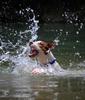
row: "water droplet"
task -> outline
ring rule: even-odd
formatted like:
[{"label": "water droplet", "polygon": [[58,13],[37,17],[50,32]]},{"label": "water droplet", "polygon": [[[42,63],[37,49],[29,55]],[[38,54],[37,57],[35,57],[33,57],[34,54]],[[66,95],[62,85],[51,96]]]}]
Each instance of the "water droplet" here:
[{"label": "water droplet", "polygon": [[61,33],[63,30],[64,29],[60,29]]},{"label": "water droplet", "polygon": [[23,12],[20,10],[19,13],[20,14]]},{"label": "water droplet", "polygon": [[80,24],[80,29],[82,29],[83,25],[83,23]]},{"label": "water droplet", "polygon": [[68,35],[68,32],[66,32],[66,35]]},{"label": "water droplet", "polygon": [[73,63],[72,65],[72,61],[71,63],[70,61],[69,66],[72,67]]},{"label": "water droplet", "polygon": [[56,33],[58,31],[56,28]]},{"label": "water droplet", "polygon": [[79,31],[76,31],[77,36],[79,33]]},{"label": "water droplet", "polygon": [[81,41],[77,40],[76,43],[79,43]]},{"label": "water droplet", "polygon": [[80,53],[78,52],[75,53],[76,56],[80,56]]},{"label": "water droplet", "polygon": [[73,50],[74,49],[77,47],[73,46]]},{"label": "water droplet", "polygon": [[72,24],[73,23],[70,19],[70,23]]}]

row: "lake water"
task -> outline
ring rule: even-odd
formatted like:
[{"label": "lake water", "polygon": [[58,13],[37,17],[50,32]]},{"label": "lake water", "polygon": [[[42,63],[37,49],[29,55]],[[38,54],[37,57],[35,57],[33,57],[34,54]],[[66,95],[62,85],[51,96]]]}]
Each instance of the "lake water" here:
[{"label": "lake water", "polygon": [[[53,50],[53,53],[57,59],[57,60],[61,67],[67,71],[69,71],[68,74],[61,75],[61,74],[57,76],[58,75],[36,75],[34,76],[28,73],[21,74],[17,75],[10,72],[12,71],[10,70],[13,65],[10,60],[4,60],[4,62],[3,63],[1,59],[0,66],[0,73],[1,71],[0,78],[0,100],[85,100],[85,33],[84,35],[85,29],[85,25],[82,25],[82,22],[80,25],[56,23],[50,23],[46,24],[40,25],[38,32],[38,39],[41,40],[51,41],[55,39],[57,36],[60,41],[59,44],[59,46]],[[19,40],[19,35],[17,34],[13,35],[13,38],[9,36],[9,32],[12,37],[12,32],[17,33],[21,31],[19,30],[23,30],[23,32],[26,28],[18,25],[14,25],[12,29],[10,28],[5,27],[5,29],[1,27],[1,31],[0,29],[1,34],[1,38],[3,38],[3,36],[6,40],[8,37],[10,41],[14,42],[18,39]],[[14,56],[19,54],[16,52],[15,52],[17,48],[16,48],[8,50],[10,51],[11,58],[12,60],[15,59],[13,58],[18,59]],[[22,42],[19,44],[21,45],[19,49],[20,49],[23,44],[24,47],[26,40],[25,42],[25,37],[26,37],[27,40],[27,36],[26,36],[22,36],[21,40],[20,41],[24,41],[24,43]],[[5,49],[1,51],[1,55],[4,55],[4,53],[2,53],[2,51],[7,52],[6,49],[2,48]],[[21,58],[20,62],[23,62],[23,59]],[[30,38],[30,35],[28,35],[28,38]],[[5,57],[6,59],[6,54]]]},{"label": "lake water", "polygon": [[9,74],[0,74],[0,100],[85,100],[85,78],[83,77],[64,77],[48,76],[31,76],[29,75],[17,76]]}]

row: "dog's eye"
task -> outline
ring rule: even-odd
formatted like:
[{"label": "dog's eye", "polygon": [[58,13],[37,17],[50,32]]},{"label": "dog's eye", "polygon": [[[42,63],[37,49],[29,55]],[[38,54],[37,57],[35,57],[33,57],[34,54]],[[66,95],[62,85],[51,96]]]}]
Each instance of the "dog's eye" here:
[{"label": "dog's eye", "polygon": [[30,46],[34,43],[32,42],[30,42],[29,45]]}]

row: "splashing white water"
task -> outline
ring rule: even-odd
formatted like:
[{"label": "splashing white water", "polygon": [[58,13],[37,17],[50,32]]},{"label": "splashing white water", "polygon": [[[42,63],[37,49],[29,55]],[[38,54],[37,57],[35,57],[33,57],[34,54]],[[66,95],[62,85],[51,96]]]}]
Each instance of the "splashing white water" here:
[{"label": "splashing white water", "polygon": [[[5,47],[9,47],[6,45],[12,46],[14,49],[18,44],[19,46],[19,42],[21,41],[18,41],[15,45],[11,44],[13,43],[9,41],[9,43],[2,42],[0,39],[1,43],[0,50],[2,50],[3,51],[1,56],[0,57],[0,63],[4,62],[8,62],[6,61],[10,62],[10,61],[12,62],[11,69],[12,73],[17,74],[26,74],[31,73],[31,71],[35,68],[39,68],[40,71],[43,71],[41,72],[47,75],[57,75],[61,76],[65,75],[69,76],[67,75],[81,75],[85,72],[83,69],[83,73],[80,69],[79,71],[74,70],[76,71],[67,70],[63,70],[57,62],[56,63],[55,65],[50,65],[50,64],[46,67],[42,66],[42,68],[38,63],[37,65],[37,61],[34,61],[30,59],[31,58],[25,56],[25,53],[28,49],[28,53],[30,50],[29,46],[25,46],[21,45],[18,47],[20,47],[19,52],[17,49],[17,55],[10,55],[10,52],[9,51],[5,52],[4,52],[3,48]],[[31,11],[33,15],[33,17],[31,18],[29,18],[29,22],[31,22],[30,26],[29,24],[29,29],[25,30],[24,32],[20,31],[20,38],[22,35],[29,34],[30,32],[31,36],[31,37],[29,41],[33,41],[37,40],[38,37],[37,32],[39,28],[38,23],[39,21],[35,19],[35,15],[33,10],[29,8],[26,9],[27,11]],[[62,31],[64,30],[60,29],[60,33],[59,33],[57,38],[53,41],[57,44],[55,45],[58,45],[59,39],[59,38],[62,34]],[[83,25],[81,22],[80,30],[81,28],[82,30]],[[77,30],[76,34],[78,35],[79,33]],[[70,32],[66,32],[66,35],[70,34],[68,33]],[[20,15],[22,13],[23,15],[22,11],[20,11]],[[78,43],[79,43],[79,41],[75,41]],[[67,13],[66,16],[68,19]],[[76,52],[75,55],[78,55]]]},{"label": "splashing white water", "polygon": [[[32,70],[35,68],[40,68],[38,69],[43,70],[43,73],[48,74],[52,74],[57,72],[55,71],[61,70],[61,68],[57,62],[56,61],[56,65],[54,65],[54,67],[50,65],[49,64],[46,68],[43,66],[41,67],[38,63],[37,65],[37,61],[34,61],[32,60],[28,57],[27,57],[25,53],[30,51],[30,47],[28,45],[26,46],[21,45],[20,48],[20,50],[18,51],[17,49],[17,55],[14,56],[10,55],[10,52],[6,52],[0,56],[0,61],[3,62],[7,62],[11,61],[13,64],[11,69],[12,71],[12,73],[18,74],[23,73],[21,74],[25,73],[29,73],[33,71]],[[30,10],[33,16],[31,19],[30,16],[28,22],[31,22],[30,26],[29,24],[29,29],[25,30],[24,32],[20,31],[20,37],[22,37],[22,35],[28,34],[30,31],[31,37],[29,41],[36,41],[38,37],[37,32],[38,28],[39,30],[38,22],[35,18],[35,15],[33,10],[29,8],[28,8],[25,10],[29,12]],[[1,47],[0,47],[1,49],[5,46],[9,44],[7,43],[1,42]],[[13,48],[14,47],[18,44],[19,46],[19,43],[16,43],[16,45],[14,45],[9,41],[10,42],[9,45],[11,44]],[[58,40],[55,39],[54,41],[56,44],[57,46],[58,44]],[[21,11],[18,13],[23,14],[23,12]],[[19,42],[22,40],[18,41]],[[20,51],[22,52],[18,52]]]},{"label": "splashing white water", "polygon": [[[45,65],[47,66],[39,64],[36,59],[35,61],[34,59],[34,61],[27,56],[28,55],[25,56],[26,51],[28,53],[30,51],[29,44],[28,46],[24,48],[23,52],[19,55],[18,56],[18,57],[13,58],[13,60],[12,61],[16,63],[16,65],[13,70],[12,73],[18,74],[21,73],[19,74],[27,73],[31,73],[31,75],[33,70],[37,71],[36,74],[38,71],[38,75],[39,74],[54,75],[55,74],[56,76],[56,73],[63,72],[64,72],[64,71],[57,62],[57,60],[54,64],[50,65],[52,64]],[[54,57],[51,53],[52,58],[51,56],[51,61],[53,56],[54,59]],[[57,42],[59,41],[54,41]]]},{"label": "splashing white water", "polygon": [[[26,66],[30,65],[29,69],[29,73],[30,71],[31,66],[34,66],[32,61],[32,64],[31,62],[31,58],[29,61],[29,58],[27,58],[24,56],[27,49],[29,52],[29,47],[23,46],[23,44],[20,44],[24,42],[20,39],[19,39],[15,45],[11,42],[10,41],[9,39],[7,43],[2,41],[0,37],[0,44],[1,42],[0,46],[1,44],[0,49],[0,53],[2,50],[2,54],[0,56],[0,63],[2,66],[2,63],[10,63],[10,61],[13,63],[12,68],[14,70],[24,70],[29,68]],[[35,19],[35,15],[33,10],[30,8],[26,8],[28,9],[24,9],[29,13],[30,11],[32,13],[32,17],[29,16],[28,20],[27,21],[28,25],[30,22],[30,26],[29,24],[27,30],[26,29],[23,33],[21,30],[19,34],[20,38],[24,38],[23,37],[23,36],[30,33],[31,35],[30,41],[32,41],[37,40],[38,36],[37,34],[37,30],[39,29],[38,23],[39,21]],[[9,50],[8,50],[11,46],[13,50],[15,48],[18,46],[19,46],[19,49],[14,51],[16,51],[16,54],[15,55],[11,55]],[[23,9],[22,11],[20,10],[19,14],[23,14],[21,15],[25,14],[23,12]],[[5,47],[5,51],[4,49]]]},{"label": "splashing white water", "polygon": [[29,22],[33,22],[29,25],[29,30],[25,30],[24,32],[19,32],[22,34],[24,34],[30,32],[31,34],[31,39],[30,40],[32,41],[37,40],[38,37],[37,32],[39,28],[38,24],[39,22],[39,21],[35,19],[35,15],[33,10],[29,8],[26,9],[27,11],[31,11],[33,15],[33,17],[31,19],[29,16]]}]

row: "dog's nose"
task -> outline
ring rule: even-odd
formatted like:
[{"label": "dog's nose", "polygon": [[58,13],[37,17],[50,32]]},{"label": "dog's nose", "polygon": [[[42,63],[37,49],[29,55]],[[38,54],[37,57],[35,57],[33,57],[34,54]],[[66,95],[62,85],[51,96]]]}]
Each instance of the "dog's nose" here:
[{"label": "dog's nose", "polygon": [[33,43],[34,42],[29,42],[29,46],[31,46]]}]

